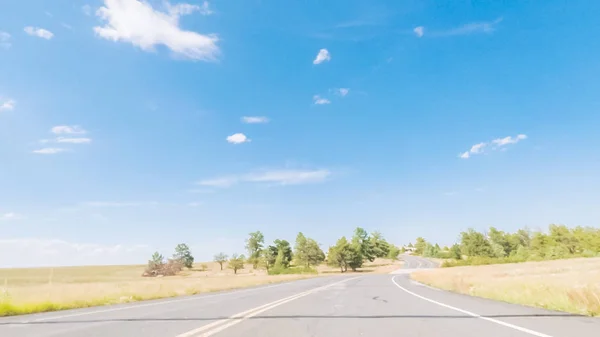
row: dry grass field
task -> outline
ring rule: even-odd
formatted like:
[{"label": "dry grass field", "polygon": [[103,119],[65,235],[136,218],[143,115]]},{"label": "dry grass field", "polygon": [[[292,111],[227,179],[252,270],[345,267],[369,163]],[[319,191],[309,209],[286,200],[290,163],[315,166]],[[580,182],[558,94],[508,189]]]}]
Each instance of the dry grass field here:
[{"label": "dry grass field", "polygon": [[593,316],[600,316],[600,258],[572,259],[511,264],[442,268],[429,271],[416,272],[411,275],[414,280],[436,287],[460,293],[513,303]]},{"label": "dry grass field", "polygon": [[[323,276],[339,273],[339,270],[325,266],[318,266],[318,274],[284,275],[267,275],[264,270],[253,270],[251,265],[247,265],[235,275],[225,264],[222,271],[217,263],[197,263],[191,270],[184,270],[179,276],[151,278],[141,277],[145,265],[40,268],[0,269],[0,316],[13,315],[76,308],[186,295],[232,289]],[[401,262],[382,259],[378,259],[372,263],[368,263],[358,271],[367,272],[384,273],[399,268]],[[201,271],[201,264],[207,265],[206,271]]]}]

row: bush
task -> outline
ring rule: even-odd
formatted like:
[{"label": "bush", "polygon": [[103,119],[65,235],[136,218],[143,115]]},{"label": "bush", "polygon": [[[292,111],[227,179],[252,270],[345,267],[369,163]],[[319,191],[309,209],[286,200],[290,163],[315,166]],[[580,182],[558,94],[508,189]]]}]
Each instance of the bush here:
[{"label": "bush", "polygon": [[180,260],[175,260],[171,259],[166,263],[157,263],[154,261],[150,261],[145,271],[142,276],[146,277],[167,276],[172,276],[176,275],[183,269],[184,265]]}]

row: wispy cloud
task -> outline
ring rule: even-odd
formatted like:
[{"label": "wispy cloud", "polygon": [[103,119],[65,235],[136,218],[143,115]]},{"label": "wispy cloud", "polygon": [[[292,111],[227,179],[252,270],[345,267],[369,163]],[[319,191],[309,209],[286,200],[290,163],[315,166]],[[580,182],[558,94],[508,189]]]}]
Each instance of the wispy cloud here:
[{"label": "wispy cloud", "polygon": [[528,137],[524,134],[520,134],[515,137],[508,136],[506,137],[492,140],[492,143],[498,146],[503,146],[505,145],[518,143],[519,141],[524,140]]},{"label": "wispy cloud", "polygon": [[329,51],[326,49],[320,49],[316,57],[313,61],[313,64],[320,64],[323,62],[332,60],[331,59],[331,57]]},{"label": "wispy cloud", "polygon": [[247,137],[247,136],[242,133],[237,133],[232,135],[231,135],[226,138],[227,142],[234,144],[240,144],[252,141]]},{"label": "wispy cloud", "polygon": [[50,40],[54,35],[53,33],[45,29],[37,27],[28,26],[24,28],[24,31],[29,35],[39,37],[48,40]]},{"label": "wispy cloud", "polygon": [[81,144],[87,144],[91,143],[92,139],[90,138],[71,138],[63,137],[59,137],[54,140],[58,143],[62,143]]},{"label": "wispy cloud", "polygon": [[491,33],[495,31],[496,25],[502,21],[501,17],[493,21],[485,22],[475,22],[466,24],[456,28],[451,29],[447,31],[438,33],[438,35],[452,36],[455,35],[466,35],[478,33]]},{"label": "wispy cloud", "polygon": [[57,134],[85,134],[87,131],[77,125],[67,126],[69,125],[61,125],[57,126],[54,126],[51,130],[52,133]]},{"label": "wispy cloud", "polygon": [[92,7],[88,4],[86,4],[82,6],[81,9],[84,15],[91,16],[92,12]]},{"label": "wispy cloud", "polygon": [[222,188],[229,187],[237,183],[239,179],[235,176],[229,176],[225,177],[222,177],[210,179],[203,180],[199,181],[196,183],[197,185],[213,187],[218,187]]},{"label": "wispy cloud", "polygon": [[188,59],[206,61],[216,61],[220,51],[217,43],[219,39],[213,34],[204,35],[196,32],[183,30],[179,25],[180,16],[191,14],[197,11],[204,15],[212,13],[208,6],[208,2],[204,2],[202,6],[185,4],[171,5],[166,1],[168,12],[164,12],[154,9],[150,3],[134,0],[104,0],[104,6],[99,8],[96,14],[105,24],[104,26],[97,26],[93,28],[97,35],[108,40],[128,42],[146,51],[153,51],[157,45],[163,45],[170,49],[177,56]]},{"label": "wispy cloud", "polygon": [[10,212],[8,213],[0,214],[0,221],[6,221],[19,220],[24,218],[24,216],[20,214],[12,212]]},{"label": "wispy cloud", "polygon": [[44,148],[32,151],[32,152],[36,154],[41,154],[48,155],[61,153],[67,151],[66,149],[62,148]]},{"label": "wispy cloud", "polygon": [[331,175],[331,171],[324,169],[319,170],[279,170],[248,174],[244,177],[244,181],[255,182],[267,182],[285,185],[291,185],[311,183],[321,182]]},{"label": "wispy cloud", "polygon": [[413,29],[413,31],[417,37],[422,37],[424,34],[424,27],[422,26],[418,26]]},{"label": "wispy cloud", "polygon": [[456,36],[461,35],[482,34],[480,33],[488,34],[492,33],[496,30],[496,26],[504,19],[500,17],[492,21],[475,22],[464,24],[464,25],[446,30],[432,31],[426,31],[424,26],[419,26],[413,29],[413,31],[417,37],[429,36],[433,37],[437,37]]},{"label": "wispy cloud", "polygon": [[270,183],[278,185],[296,185],[323,182],[331,175],[331,171],[326,169],[305,170],[299,169],[280,169],[278,170],[265,170],[238,175],[233,175],[204,180],[197,182],[198,185],[224,188],[232,186],[239,183]]},{"label": "wispy cloud", "polygon": [[198,207],[203,205],[203,203],[201,202],[189,202],[187,205],[187,206],[192,207]]},{"label": "wispy cloud", "polygon": [[245,116],[241,119],[243,123],[252,124],[267,123],[270,121],[267,117],[263,116]]},{"label": "wispy cloud", "polygon": [[335,89],[336,94],[337,94],[342,97],[344,97],[349,94],[350,89],[348,88],[337,88],[339,89]]},{"label": "wispy cloud", "polygon": [[148,201],[144,202],[122,202],[102,201],[93,201],[89,202],[85,202],[80,204],[84,206],[95,207],[110,207],[114,208],[127,207],[132,207],[149,206],[158,205],[158,202],[153,201],[149,202]]},{"label": "wispy cloud", "polygon": [[62,24],[61,22],[61,26],[67,29],[71,30],[72,28],[72,26],[68,24],[63,22]]},{"label": "wispy cloud", "polygon": [[0,101],[0,111],[7,111],[14,110],[14,109],[16,105],[16,101],[12,99],[6,99],[8,100]]},{"label": "wispy cloud", "polygon": [[473,145],[469,150],[459,154],[459,157],[463,159],[467,159],[474,155],[485,153],[488,148],[491,151],[495,150],[500,149],[504,146],[511,144],[515,144],[522,140],[528,139],[525,134],[520,134],[514,137],[509,136],[502,138],[495,139],[489,142],[483,142]]},{"label": "wispy cloud", "polygon": [[11,36],[9,33],[2,31],[0,31],[0,48],[5,49],[6,49],[10,48],[12,44],[10,43]]},{"label": "wispy cloud", "polygon": [[314,95],[313,98],[314,104],[319,105],[329,104],[331,103],[330,100],[329,100],[318,95]]}]

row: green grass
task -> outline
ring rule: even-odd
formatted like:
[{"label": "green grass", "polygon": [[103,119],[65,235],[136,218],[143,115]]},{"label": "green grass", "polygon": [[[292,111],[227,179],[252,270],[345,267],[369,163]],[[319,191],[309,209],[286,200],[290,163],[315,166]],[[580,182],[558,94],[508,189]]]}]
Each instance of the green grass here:
[{"label": "green grass", "polygon": [[303,266],[305,267],[300,267],[278,268],[273,268],[269,269],[268,274],[271,275],[275,275],[296,274],[316,274],[318,273],[316,269]]}]

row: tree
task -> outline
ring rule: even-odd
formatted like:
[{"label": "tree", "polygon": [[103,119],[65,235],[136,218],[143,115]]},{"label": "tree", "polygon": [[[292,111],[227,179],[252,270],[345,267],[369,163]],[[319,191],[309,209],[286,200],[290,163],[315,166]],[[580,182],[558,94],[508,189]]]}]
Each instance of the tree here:
[{"label": "tree", "polygon": [[342,237],[337,241],[335,246],[330,246],[327,257],[327,261],[329,265],[335,267],[339,267],[342,273],[346,271],[348,266],[348,262],[350,245],[347,240],[346,237]]},{"label": "tree", "polygon": [[316,266],[322,263],[325,259],[325,255],[319,244],[313,239],[308,238],[306,246],[306,266],[308,267],[312,266]]},{"label": "tree", "polygon": [[273,251],[276,257],[279,253],[280,250],[282,253],[282,266],[286,268],[288,268],[293,258],[292,248],[291,247],[289,242],[285,240],[276,239],[274,242],[274,246],[270,246],[269,248]]},{"label": "tree", "polygon": [[221,252],[221,253],[215,255],[214,257],[214,261],[220,264],[220,270],[223,270],[223,263],[225,263],[227,261],[228,257],[225,253]]},{"label": "tree", "polygon": [[362,250],[362,246],[357,243],[351,243],[347,249],[346,260],[347,265],[354,271],[355,271],[362,266],[364,259],[364,257],[361,251]]},{"label": "tree", "polygon": [[461,233],[461,252],[469,257],[473,256],[490,257],[492,256],[492,248],[489,242],[483,234],[471,228],[464,232]]},{"label": "tree", "polygon": [[294,250],[294,256],[295,260],[298,265],[304,265],[309,268],[312,265],[318,265],[325,260],[325,255],[319,244],[313,239],[307,238],[301,232],[297,234]]},{"label": "tree", "polygon": [[194,260],[194,258],[191,253],[190,248],[184,243],[180,243],[182,244],[178,244],[175,248],[175,252],[173,256],[173,259],[181,262],[184,266],[188,268],[192,268]]},{"label": "tree", "polygon": [[[416,240],[414,247],[415,249],[414,253],[417,255],[422,255],[427,244],[427,241],[422,237],[418,237]],[[409,244],[409,248],[411,245],[412,244]]]},{"label": "tree", "polygon": [[270,246],[262,250],[260,261],[267,271],[275,264],[276,258],[277,257],[273,252],[272,247],[274,246]]},{"label": "tree", "polygon": [[460,247],[460,245],[456,244],[454,244],[450,249],[450,256],[455,259],[459,260],[462,259],[462,255]]},{"label": "tree", "polygon": [[279,249],[273,266],[274,266],[275,269],[280,269],[287,268],[287,266],[285,264],[285,254],[283,250],[284,249]]},{"label": "tree", "polygon": [[244,268],[244,259],[245,261],[244,255],[239,255],[235,253],[231,255],[231,257],[228,264],[228,267],[234,271],[234,274],[237,274],[237,271]]},{"label": "tree", "polygon": [[375,257],[382,258],[388,256],[390,249],[390,244],[384,239],[383,235],[379,232],[376,231],[371,234],[370,239],[370,243]]},{"label": "tree", "polygon": [[496,257],[503,257],[509,255],[511,251],[511,245],[509,237],[505,232],[498,230],[494,227],[490,227],[488,232],[488,236],[490,243],[492,247],[492,254]]},{"label": "tree", "polygon": [[394,245],[390,245],[388,253],[387,258],[391,259],[396,260],[401,251],[398,247]]},{"label": "tree", "polygon": [[309,261],[308,252],[308,241],[307,239],[301,231],[297,235],[294,248],[294,256],[296,260],[296,263],[300,265],[308,265],[308,259]]},{"label": "tree", "polygon": [[152,255],[151,260],[148,261],[148,266],[151,267],[159,266],[163,264],[164,264],[164,259],[163,255],[158,252],[156,252]]},{"label": "tree", "polygon": [[254,268],[257,268],[259,261],[261,252],[263,248],[264,240],[264,235],[259,231],[249,233],[249,238],[246,240],[246,244],[245,248],[247,249],[249,256],[248,258],[250,263],[252,263]]},{"label": "tree", "polygon": [[352,242],[358,251],[362,258],[371,261],[375,260],[375,257],[369,236],[367,231],[360,227],[357,227],[355,230],[354,235],[352,239]]}]

